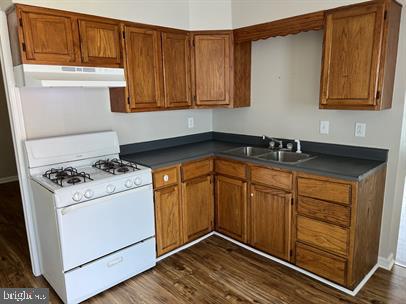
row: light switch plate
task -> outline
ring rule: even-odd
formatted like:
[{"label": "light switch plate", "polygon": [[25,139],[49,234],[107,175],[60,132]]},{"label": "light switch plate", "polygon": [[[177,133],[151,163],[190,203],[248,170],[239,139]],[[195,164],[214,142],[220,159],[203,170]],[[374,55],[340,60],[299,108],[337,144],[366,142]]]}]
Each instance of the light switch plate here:
[{"label": "light switch plate", "polygon": [[329,134],[329,121],[320,121],[320,134]]},{"label": "light switch plate", "polygon": [[361,123],[357,122],[355,125],[355,136],[358,137],[365,137],[366,133],[366,125],[365,123]]},{"label": "light switch plate", "polygon": [[189,117],[187,121],[188,121],[188,127],[189,129],[194,128],[194,118],[193,117]]}]

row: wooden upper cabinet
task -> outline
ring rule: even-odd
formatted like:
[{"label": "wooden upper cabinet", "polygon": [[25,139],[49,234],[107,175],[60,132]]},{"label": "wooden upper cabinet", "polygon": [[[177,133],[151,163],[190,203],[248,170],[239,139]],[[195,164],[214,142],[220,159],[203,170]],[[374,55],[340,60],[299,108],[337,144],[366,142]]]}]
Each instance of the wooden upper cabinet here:
[{"label": "wooden upper cabinet", "polygon": [[151,110],[159,108],[163,106],[162,68],[161,53],[161,41],[160,32],[152,29],[125,26],[125,65],[126,71],[129,106],[131,110]]},{"label": "wooden upper cabinet", "polygon": [[230,55],[232,39],[232,34],[194,34],[194,74],[195,96],[195,102],[196,106],[209,106],[218,105],[225,106],[230,105],[230,71],[231,59]]},{"label": "wooden upper cabinet", "polygon": [[120,27],[119,23],[109,23],[107,22],[83,19],[78,20],[79,27],[82,62],[97,66],[118,67],[122,66],[122,59],[120,37]]},{"label": "wooden upper cabinet", "polygon": [[249,222],[251,234],[250,237],[250,245],[278,257],[286,260],[290,260],[291,226],[291,206],[292,194],[284,191],[262,186],[251,185],[250,216]]},{"label": "wooden upper cabinet", "polygon": [[191,106],[191,85],[190,62],[190,39],[189,34],[173,33],[164,33],[162,35],[162,45],[163,67],[164,94],[165,106],[168,108],[174,108],[187,107]]},{"label": "wooden upper cabinet", "polygon": [[20,25],[19,38],[20,42],[22,63],[53,64],[76,64],[80,63],[80,57],[77,39],[77,27],[74,19],[71,15],[62,13],[58,14],[52,11],[46,9],[32,8],[17,6],[17,16]]},{"label": "wooden upper cabinet", "polygon": [[400,7],[395,1],[382,1],[342,8],[326,12],[324,44],[321,83],[320,108],[349,109],[361,109],[378,110],[391,107],[391,102],[393,90],[393,80],[395,68],[400,16]]}]

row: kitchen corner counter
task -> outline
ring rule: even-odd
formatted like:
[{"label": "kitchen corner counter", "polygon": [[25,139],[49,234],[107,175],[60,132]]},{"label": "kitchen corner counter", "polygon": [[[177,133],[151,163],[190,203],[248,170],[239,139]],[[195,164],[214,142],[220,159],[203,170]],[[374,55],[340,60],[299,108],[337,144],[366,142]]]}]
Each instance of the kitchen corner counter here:
[{"label": "kitchen corner counter", "polygon": [[224,152],[230,149],[247,145],[246,143],[239,143],[214,140],[207,140],[201,142],[191,143],[169,147],[165,147],[142,152],[120,155],[123,159],[135,162],[153,169],[160,168],[201,158],[213,156],[221,157],[263,165],[268,165],[273,167],[321,175],[335,178],[358,181],[361,180],[382,166],[386,164],[386,161],[378,160],[365,159],[354,157],[347,157],[316,153],[309,153],[318,157],[296,164],[284,164],[247,157],[241,157],[229,155]]}]

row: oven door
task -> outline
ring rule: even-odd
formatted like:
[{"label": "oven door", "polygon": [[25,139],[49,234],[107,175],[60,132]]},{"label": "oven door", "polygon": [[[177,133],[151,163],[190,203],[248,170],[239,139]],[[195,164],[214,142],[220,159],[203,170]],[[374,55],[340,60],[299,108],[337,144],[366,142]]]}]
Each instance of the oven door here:
[{"label": "oven door", "polygon": [[57,211],[63,266],[64,272],[130,245],[151,237],[155,235],[154,222],[153,192],[152,185],[148,185],[131,190],[126,191],[59,209]]}]

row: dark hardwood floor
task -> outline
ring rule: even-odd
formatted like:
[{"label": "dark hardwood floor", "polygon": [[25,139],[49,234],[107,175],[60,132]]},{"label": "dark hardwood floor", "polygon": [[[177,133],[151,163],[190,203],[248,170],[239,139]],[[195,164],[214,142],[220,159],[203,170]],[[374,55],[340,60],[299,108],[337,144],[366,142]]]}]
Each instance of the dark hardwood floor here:
[{"label": "dark hardwood floor", "polygon": [[[406,268],[396,267],[391,272],[379,269],[355,298],[351,297],[292,270],[252,253],[218,237],[212,237],[186,250],[161,261],[155,268],[125,282],[89,300],[88,303],[224,303],[298,303],[323,303],[327,304],[340,303],[406,303]],[[17,182],[0,185],[0,287],[50,287],[42,277],[37,278],[32,275],[18,186]],[[51,303],[61,302],[51,288]]]}]

